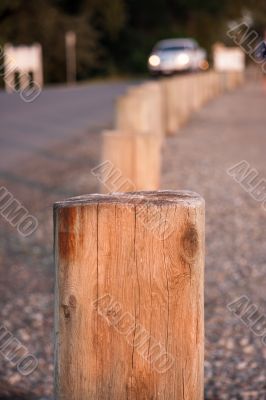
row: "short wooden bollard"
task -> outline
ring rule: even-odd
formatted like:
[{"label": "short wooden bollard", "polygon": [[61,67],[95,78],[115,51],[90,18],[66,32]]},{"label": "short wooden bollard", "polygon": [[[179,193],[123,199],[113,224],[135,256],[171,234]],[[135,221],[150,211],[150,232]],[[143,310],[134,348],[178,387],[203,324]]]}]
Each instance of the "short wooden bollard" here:
[{"label": "short wooden bollard", "polygon": [[102,160],[103,168],[99,168],[103,173],[99,175],[95,173],[101,183],[101,192],[105,193],[117,191],[122,192],[126,191],[147,190],[158,190],[160,183],[161,157],[161,138],[159,135],[145,134],[129,134],[126,132],[114,131],[116,130],[103,131],[103,143]]},{"label": "short wooden bollard", "polygon": [[194,74],[187,77],[188,80],[189,78],[190,84],[190,94],[191,110],[194,112],[199,110],[201,105],[200,102],[200,91],[199,74]]},{"label": "short wooden bollard", "polygon": [[187,78],[185,75],[184,77],[180,78],[178,83],[178,87],[182,94],[183,94],[182,101],[180,104],[179,112],[181,117],[182,125],[186,123],[191,114],[193,110],[193,105],[191,97],[192,95],[192,87],[191,83]]},{"label": "short wooden bollard", "polygon": [[187,79],[186,77],[171,77],[173,78],[168,78],[162,81],[162,90],[164,94],[164,114],[165,118],[166,134],[169,136],[173,136],[177,134],[179,128],[184,125],[188,118],[192,107],[190,100],[191,94],[189,91]]},{"label": "short wooden bollard", "polygon": [[106,195],[86,195],[56,203],[54,207],[56,278],[56,326],[55,330],[56,346],[56,400],[117,400],[134,399],[203,400],[203,276],[204,254],[204,202],[200,196],[191,192],[162,191],[158,192],[143,192]]},{"label": "short wooden bollard", "polygon": [[169,78],[161,80],[161,87],[163,95],[163,112],[164,120],[165,132],[167,136],[172,136],[176,135],[178,128],[180,127],[179,114],[177,110],[178,96],[180,97],[180,93],[177,93],[176,88],[176,80],[173,78]]},{"label": "short wooden bollard", "polygon": [[165,134],[165,128],[163,112],[163,96],[161,88],[160,82],[149,82],[141,85],[142,93],[143,91],[144,102],[146,105],[146,118],[149,123],[149,129],[145,132],[142,133],[149,133],[160,136],[163,141]]},{"label": "short wooden bollard", "polygon": [[126,95],[120,97],[117,102],[116,107],[116,128],[122,132],[141,134],[149,134],[158,135],[162,141],[165,135],[165,130],[163,116],[163,102],[161,88],[159,83],[154,82],[150,82],[145,84],[131,88]]},{"label": "short wooden bollard", "polygon": [[95,171],[95,176],[97,177],[100,184],[100,192],[103,193],[132,191],[136,190],[135,183],[134,165],[137,161],[135,158],[135,135],[130,135],[114,130],[102,132],[102,163],[99,169]]}]

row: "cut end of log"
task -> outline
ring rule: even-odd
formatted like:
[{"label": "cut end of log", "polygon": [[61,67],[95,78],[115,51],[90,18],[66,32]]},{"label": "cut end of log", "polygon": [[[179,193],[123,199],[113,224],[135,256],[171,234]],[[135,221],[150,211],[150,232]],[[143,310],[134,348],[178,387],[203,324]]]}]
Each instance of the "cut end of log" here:
[{"label": "cut end of log", "polygon": [[54,203],[54,209],[65,207],[72,207],[93,204],[124,204],[135,205],[143,202],[158,205],[182,204],[188,207],[190,206],[195,207],[204,205],[204,199],[197,193],[189,191],[160,190],[162,191],[148,191],[130,192],[124,193],[116,192],[108,194],[87,194],[71,198]]}]

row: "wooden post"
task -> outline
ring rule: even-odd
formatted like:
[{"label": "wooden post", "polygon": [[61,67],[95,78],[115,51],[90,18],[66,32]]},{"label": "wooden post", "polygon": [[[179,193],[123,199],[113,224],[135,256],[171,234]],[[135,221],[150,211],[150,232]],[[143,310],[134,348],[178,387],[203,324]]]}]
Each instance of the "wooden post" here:
[{"label": "wooden post", "polygon": [[187,79],[189,79],[190,83],[190,89],[191,93],[190,94],[191,110],[194,111],[194,112],[199,110],[201,105],[200,102],[200,89],[199,74],[192,74],[194,75],[190,75]]},{"label": "wooden post", "polygon": [[212,73],[213,72],[209,71],[206,73],[207,83],[207,101],[210,101],[213,97],[213,84]]},{"label": "wooden post", "polygon": [[203,74],[202,72],[197,74],[198,76],[198,100],[199,108],[201,108],[203,106],[204,102],[204,85],[203,78],[204,72]]},{"label": "wooden post", "polygon": [[163,112],[164,120],[165,132],[167,136],[172,136],[176,134],[179,126],[178,121],[178,116],[176,112],[176,97],[177,97],[175,92],[174,79],[172,78],[167,78],[169,79],[164,79],[161,81],[163,97]]},{"label": "wooden post", "polygon": [[126,95],[118,97],[116,104],[116,129],[120,131],[135,133],[138,128],[138,115],[135,111],[137,108],[137,98],[134,96],[130,96],[128,92]]},{"label": "wooden post", "polygon": [[240,86],[244,84],[245,82],[245,71],[239,71],[238,74],[238,81]]},{"label": "wooden post", "polygon": [[154,190],[158,189],[160,184],[161,154],[161,139],[158,135],[144,134],[128,134],[124,132],[116,131],[105,131],[103,134],[103,147],[102,160],[103,166],[102,170],[103,172],[102,179],[99,175],[99,180],[101,183],[101,192],[108,193],[115,191]]},{"label": "wooden post", "polygon": [[177,83],[177,90],[181,92],[182,94],[182,100],[179,104],[179,110],[181,125],[183,125],[188,119],[191,113],[193,108],[192,99],[192,90],[191,81],[188,80],[186,76],[185,76],[181,78],[180,78]]},{"label": "wooden post", "polygon": [[176,102],[175,89],[173,83],[173,78],[167,78],[169,79],[164,79],[161,81],[163,97],[163,110],[165,130],[167,136],[170,136],[175,135],[178,128],[178,126],[176,122],[177,120],[176,110],[175,103]]},{"label": "wooden post", "polygon": [[192,103],[190,99],[191,95],[189,91],[189,86],[187,81],[187,77],[175,77],[173,78],[169,78],[162,81],[162,84],[164,96],[164,109],[166,132],[168,136],[173,136],[177,134],[178,130],[187,120],[190,112],[192,108]]},{"label": "wooden post", "polygon": [[206,73],[203,72],[202,75],[202,82],[203,98],[203,105],[205,105],[207,103],[208,99],[208,72]]},{"label": "wooden post", "polygon": [[96,175],[100,183],[100,189],[101,193],[119,192],[132,191],[136,190],[133,167],[135,163],[134,156],[135,158],[134,145],[134,135],[130,135],[117,131],[103,131],[102,138],[103,142],[102,147],[102,166],[99,171],[96,171]]},{"label": "wooden post", "polygon": [[[143,117],[148,125],[148,129],[145,131],[154,135],[158,135],[163,141],[165,134],[165,128],[163,116],[163,100],[161,86],[159,82],[149,82],[140,86],[143,105],[144,113]],[[144,124],[145,127],[145,121]]]},{"label": "wooden post", "polygon": [[67,78],[67,82],[70,84],[75,82],[76,80],[76,33],[72,31],[68,31],[65,35],[66,56],[66,64]]},{"label": "wooden post", "polygon": [[116,128],[122,132],[126,132],[131,134],[138,133],[158,135],[162,140],[165,134],[165,130],[163,116],[162,91],[159,83],[150,82],[130,89],[126,95],[120,97],[117,102],[116,113]]},{"label": "wooden post", "polygon": [[215,71],[213,71],[214,78],[215,90],[215,96],[219,96],[222,92],[221,91],[220,74]]},{"label": "wooden post", "polygon": [[203,400],[203,281],[204,247],[204,201],[197,195],[191,192],[162,191],[107,195],[85,195],[56,203],[54,209],[55,231],[56,293],[55,337],[56,341],[56,400],[115,400],[134,399]]}]

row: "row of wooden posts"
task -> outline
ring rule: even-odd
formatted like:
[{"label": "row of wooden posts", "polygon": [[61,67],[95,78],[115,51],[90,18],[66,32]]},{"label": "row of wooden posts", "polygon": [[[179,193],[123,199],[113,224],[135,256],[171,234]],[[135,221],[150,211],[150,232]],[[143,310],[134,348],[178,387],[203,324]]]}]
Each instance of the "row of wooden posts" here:
[{"label": "row of wooden posts", "polygon": [[[232,90],[243,83],[243,72],[232,72],[220,73],[211,71],[206,73],[191,74],[163,79],[159,81],[151,81],[129,89],[127,93],[118,99],[116,108],[115,129],[103,132],[103,147],[102,158],[103,162],[109,161],[109,168],[103,170],[101,182],[101,192],[106,193],[113,191],[157,190],[160,186],[161,154],[165,136],[174,136],[189,118],[192,113],[198,111],[204,104],[226,91]],[[120,172],[121,177],[117,179]]]},{"label": "row of wooden posts", "polygon": [[[242,76],[233,73],[220,75],[213,72],[208,72],[143,84],[131,90],[118,101],[116,130],[104,134],[104,158],[101,167],[106,173],[105,177],[100,177],[104,190],[118,189],[120,193],[85,195],[56,203],[54,207],[56,283],[55,298],[55,374],[56,400],[203,400],[204,341],[204,303],[203,290],[204,260],[204,200],[197,194],[186,191],[142,191],[127,194],[126,190],[159,189],[160,152],[165,134],[174,135],[191,114],[209,100],[225,90],[230,90],[242,83]],[[126,181],[112,170],[113,166],[124,174]],[[94,174],[100,172],[96,167]]]}]

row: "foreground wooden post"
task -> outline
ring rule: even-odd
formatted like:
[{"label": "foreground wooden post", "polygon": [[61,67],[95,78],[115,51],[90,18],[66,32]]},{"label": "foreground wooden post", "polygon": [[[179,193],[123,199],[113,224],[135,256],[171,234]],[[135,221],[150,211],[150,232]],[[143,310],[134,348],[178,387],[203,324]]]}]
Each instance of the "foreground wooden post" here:
[{"label": "foreground wooden post", "polygon": [[54,208],[55,228],[56,292],[56,363],[55,367],[56,381],[56,399],[61,400],[115,400],[134,399],[203,400],[203,275],[204,253],[204,201],[196,194],[188,192],[162,191],[115,194],[111,195],[86,195],[56,203]]}]

